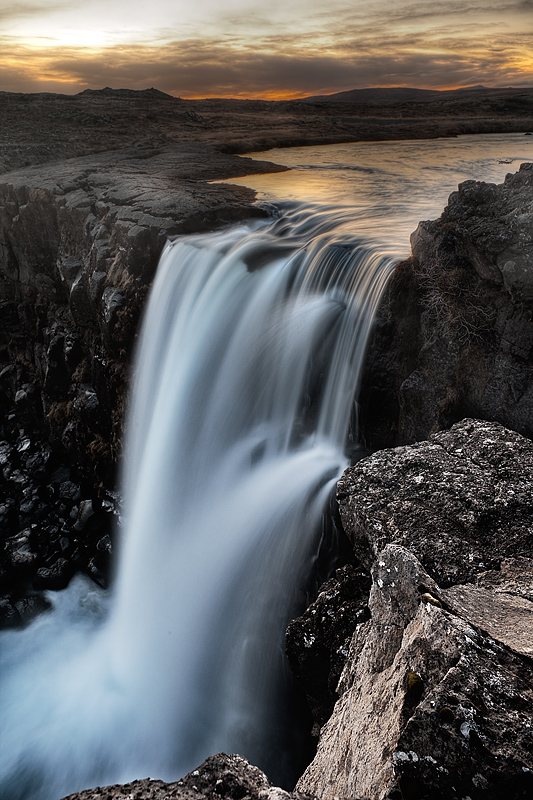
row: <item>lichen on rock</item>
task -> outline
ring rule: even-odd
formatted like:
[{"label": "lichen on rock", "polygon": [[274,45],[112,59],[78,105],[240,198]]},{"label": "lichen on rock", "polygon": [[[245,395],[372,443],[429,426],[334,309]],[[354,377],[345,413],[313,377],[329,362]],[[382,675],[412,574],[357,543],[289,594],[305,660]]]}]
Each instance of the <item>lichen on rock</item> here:
[{"label": "lichen on rock", "polygon": [[[472,624],[464,605],[460,615],[422,599],[421,586],[435,598],[444,594],[413,555],[399,545],[387,545],[375,561],[370,602],[371,620],[357,629],[339,686],[340,697],[330,719],[322,731],[316,756],[298,783],[298,790],[329,800],[338,797],[366,797],[378,800],[394,797],[442,800],[459,800],[466,797],[498,800],[505,796],[524,799],[533,788],[533,738],[530,724],[533,707],[531,662],[513,649],[511,639],[504,647]],[[533,605],[528,617],[533,622]]]}]

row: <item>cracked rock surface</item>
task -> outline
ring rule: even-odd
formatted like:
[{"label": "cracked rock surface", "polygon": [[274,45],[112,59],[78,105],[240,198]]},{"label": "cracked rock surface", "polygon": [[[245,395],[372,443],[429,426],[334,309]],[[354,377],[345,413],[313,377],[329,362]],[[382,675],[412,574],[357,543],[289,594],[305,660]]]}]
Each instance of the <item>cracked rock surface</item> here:
[{"label": "cracked rock surface", "polygon": [[[511,631],[512,615],[507,618],[509,634],[505,645],[480,630],[476,589],[465,603],[441,590],[414,556],[402,546],[389,544],[380,552],[372,570],[373,583],[369,603],[371,620],[358,627],[353,637],[347,662],[338,687],[339,697],[331,717],[322,730],[316,756],[297,784],[298,790],[329,800],[338,797],[362,797],[377,800],[391,798],[439,800],[527,798],[533,789],[533,685],[532,661],[522,655],[521,638]],[[529,626],[533,621],[533,605],[529,603]],[[454,609],[445,605],[446,600],[456,603]]]},{"label": "cracked rock surface", "polygon": [[410,550],[422,563],[428,572],[443,586],[470,581],[477,573],[499,568],[505,558],[530,557],[533,551],[533,494],[533,442],[496,423],[467,419],[416,444],[377,452],[346,471],[338,484],[337,493],[343,527],[357,554],[369,568],[385,544],[400,544]]}]

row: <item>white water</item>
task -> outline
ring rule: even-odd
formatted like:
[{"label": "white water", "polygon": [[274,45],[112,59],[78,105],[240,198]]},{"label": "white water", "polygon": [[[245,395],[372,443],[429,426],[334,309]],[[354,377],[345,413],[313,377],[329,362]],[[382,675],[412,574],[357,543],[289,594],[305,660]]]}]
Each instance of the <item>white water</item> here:
[{"label": "white water", "polygon": [[40,618],[25,631],[2,634],[0,722],[0,794],[3,799],[26,798],[53,800],[80,787],[150,775],[171,779],[181,775],[214,751],[239,752],[264,767],[281,766],[288,744],[283,713],[283,635],[294,601],[317,547],[321,516],[335,482],[348,462],[345,447],[352,408],[373,313],[395,259],[339,229],[339,215],[287,205],[278,220],[176,241],[165,249],[150,298],[138,356],[124,472],[125,532],[115,589],[106,611],[98,594],[80,579],[57,598],[55,611]]}]

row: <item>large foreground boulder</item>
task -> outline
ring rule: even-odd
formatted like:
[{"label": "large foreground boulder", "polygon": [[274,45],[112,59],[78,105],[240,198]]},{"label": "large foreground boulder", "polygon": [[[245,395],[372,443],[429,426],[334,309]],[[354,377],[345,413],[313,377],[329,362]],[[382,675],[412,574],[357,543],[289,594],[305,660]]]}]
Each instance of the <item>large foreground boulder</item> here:
[{"label": "large foreground boulder", "polygon": [[277,787],[272,787],[265,775],[257,768],[251,765],[243,758],[237,755],[220,754],[209,758],[196,769],[177,782],[167,783],[157,780],[144,779],[123,785],[117,785],[103,788],[99,787],[71,795],[64,800],[140,800],[292,800],[304,800],[303,795],[296,793],[289,793]]},{"label": "large foreground boulder", "polygon": [[[513,594],[509,571],[503,582],[507,586],[492,609],[479,588],[463,586],[460,592],[441,590],[413,555],[399,545],[387,545],[374,564],[370,603],[371,620],[358,627],[351,642],[350,653],[338,688],[340,696],[331,718],[322,731],[317,754],[297,785],[298,790],[328,800],[359,797],[375,800],[398,798],[405,800],[516,800],[533,796],[533,680],[532,661],[523,654],[532,645],[533,603]],[[519,631],[514,629],[517,616],[522,620]],[[490,637],[482,629],[492,626]]]},{"label": "large foreground boulder", "polygon": [[[320,731],[317,754],[298,783],[297,790],[328,800],[357,797],[373,800],[519,800],[533,795],[533,572],[532,524],[533,442],[495,423],[468,419],[417,444],[377,452],[347,470],[337,486],[341,520],[357,556],[372,573],[372,586],[368,603],[369,621],[352,618],[353,634],[344,648],[345,665],[336,689],[337,699],[332,715]],[[331,596],[331,587],[298,622],[309,640],[310,623]],[[293,652],[293,662],[305,663],[305,635],[299,662]]]}]

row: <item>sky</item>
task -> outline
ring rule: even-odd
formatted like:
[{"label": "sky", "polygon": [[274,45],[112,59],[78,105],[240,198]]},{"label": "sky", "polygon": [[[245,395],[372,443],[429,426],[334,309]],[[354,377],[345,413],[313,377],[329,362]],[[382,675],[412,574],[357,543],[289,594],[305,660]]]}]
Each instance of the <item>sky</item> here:
[{"label": "sky", "polygon": [[142,88],[154,87],[181,97],[260,97],[279,99],[372,86],[416,86],[424,88],[450,88],[480,84],[488,86],[533,86],[533,0],[273,0],[51,0],[0,0],[0,91],[50,91],[74,93],[89,87]]}]

